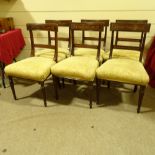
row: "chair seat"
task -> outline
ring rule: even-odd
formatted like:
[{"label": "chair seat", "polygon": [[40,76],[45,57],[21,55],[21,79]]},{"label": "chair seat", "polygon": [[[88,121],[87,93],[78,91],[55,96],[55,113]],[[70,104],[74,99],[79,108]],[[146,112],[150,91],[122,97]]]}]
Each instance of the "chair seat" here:
[{"label": "chair seat", "polygon": [[123,82],[132,84],[147,85],[149,81],[149,77],[143,66],[143,64],[137,61],[129,59],[109,59],[98,68],[96,72],[98,78],[100,79],[104,79],[114,81]]},{"label": "chair seat", "polygon": [[[96,58],[97,52],[97,50],[96,49],[82,48],[78,48],[74,50],[74,55],[77,56],[91,56],[95,58]],[[102,49],[100,49],[100,62],[104,61],[103,60],[103,54],[106,52]]]},{"label": "chair seat", "polygon": [[88,57],[72,56],[74,57],[70,57],[62,61],[51,67],[51,73],[56,76],[61,77],[63,77],[73,79],[82,80],[93,81],[95,77],[95,73],[97,68],[99,64],[98,61],[93,58]]},{"label": "chair seat", "polygon": [[[140,52],[138,51],[136,51],[132,50],[134,51],[130,50],[118,49],[113,49],[113,52],[112,57],[115,58],[125,58],[126,60],[126,58],[135,60],[139,61]],[[106,51],[108,52],[104,52],[103,55],[103,60],[108,60],[109,58],[110,51]]]},{"label": "chair seat", "polygon": [[[54,55],[54,50],[52,49],[53,50],[49,49],[45,49],[43,50],[39,50],[35,52],[35,56],[43,57],[53,59]],[[58,62],[61,61],[67,57],[68,57],[69,53],[70,52],[66,49],[62,48],[58,48]]]},{"label": "chair seat", "polygon": [[5,67],[5,71],[6,75],[14,77],[18,77],[20,78],[32,80],[39,81],[43,81],[49,76],[50,72],[50,67],[56,63],[50,59],[45,58],[41,57],[30,57],[12,64],[9,65]]}]

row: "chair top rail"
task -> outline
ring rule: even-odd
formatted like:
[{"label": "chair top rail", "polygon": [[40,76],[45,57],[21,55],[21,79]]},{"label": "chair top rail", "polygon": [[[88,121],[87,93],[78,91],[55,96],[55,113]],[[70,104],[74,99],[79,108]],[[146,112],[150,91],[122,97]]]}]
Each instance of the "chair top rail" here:
[{"label": "chair top rail", "polygon": [[72,22],[72,20],[45,20],[45,23],[55,23],[59,25],[57,26],[62,26],[66,27],[70,26],[70,25]]},{"label": "chair top rail", "polygon": [[82,24],[83,23],[91,22],[94,23],[92,22],[98,23],[102,23],[104,27],[105,26],[109,26],[109,20],[107,19],[103,20],[97,19],[81,19]]},{"label": "chair top rail", "polygon": [[72,23],[71,26],[71,30],[77,30],[82,31],[80,30],[94,31],[103,31],[104,27],[103,29],[103,24],[101,23],[96,23],[91,22],[87,23]]},{"label": "chair top rail", "polygon": [[151,24],[141,23],[111,23],[110,26],[110,30],[113,31],[121,31],[136,32],[149,32],[150,30],[150,28]]},{"label": "chair top rail", "polygon": [[130,20],[120,19],[116,19],[116,23],[124,23],[122,22],[127,23],[148,23],[148,20]]},{"label": "chair top rail", "polygon": [[43,23],[28,23],[27,25],[26,23],[27,30],[35,30],[50,31],[58,31],[58,25],[55,23],[45,23],[47,24]]}]

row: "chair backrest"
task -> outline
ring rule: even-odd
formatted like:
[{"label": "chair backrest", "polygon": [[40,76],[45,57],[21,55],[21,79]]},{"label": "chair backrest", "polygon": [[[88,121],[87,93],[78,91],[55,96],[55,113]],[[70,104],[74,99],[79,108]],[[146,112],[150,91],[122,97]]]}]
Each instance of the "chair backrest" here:
[{"label": "chair backrest", "polygon": [[[55,51],[53,60],[57,62],[58,52],[58,42],[57,38],[58,26],[57,24],[44,24],[46,23],[41,24],[37,23],[39,24],[35,23],[29,23],[27,24],[26,24],[28,32],[29,31],[31,43],[31,56],[35,56],[35,48],[43,48],[54,49],[54,51]],[[38,43],[36,39],[33,38],[35,38],[34,33],[36,31],[43,31],[47,32],[47,37],[49,41],[49,37],[48,32],[53,32],[54,34],[54,43],[55,41],[54,45],[49,44],[47,40],[47,44],[40,42],[42,43]]]},{"label": "chair backrest", "polygon": [[[114,23],[111,23],[110,25],[110,29],[112,32],[111,40],[110,53],[109,58],[112,58],[112,53],[113,49],[120,49],[135,50],[140,52],[139,62],[140,61],[141,63],[143,54],[145,44],[146,36],[146,35],[148,31],[149,33],[151,24],[145,23],[127,22],[118,22]],[[120,33],[123,32],[123,37],[118,37],[118,33]],[[125,43],[128,43],[128,45],[125,45]],[[137,45],[134,44],[136,43]],[[127,32],[127,36],[126,34]],[[136,37],[135,35],[136,33]],[[119,40],[119,44],[118,42]],[[132,34],[129,34],[130,33]]]},{"label": "chair backrest", "polygon": [[[116,20],[116,23],[138,23],[141,24],[139,23],[143,24],[148,23],[148,20],[130,20],[118,19],[120,20]],[[118,38],[116,41],[116,45],[117,43],[117,41],[121,40],[122,42],[123,38],[121,38],[123,37],[119,38],[119,35],[117,31],[116,37]],[[144,35],[142,31],[141,36],[142,34],[141,38],[143,38],[143,34]],[[140,42],[137,40],[135,40],[135,42]]]},{"label": "chair backrest", "polygon": [[[104,28],[104,34],[102,31],[101,40],[103,43],[103,48],[105,51],[106,45],[107,31],[107,29],[109,25],[109,20],[102,20],[88,19],[81,19],[81,23],[93,22],[96,23],[102,23]],[[94,37],[90,37],[86,36],[85,31],[81,32],[83,33],[82,36],[82,40],[84,44],[84,41],[89,40],[96,40],[98,39]]]},{"label": "chair backrest", "polygon": [[[54,23],[58,24],[58,27],[64,27],[68,28],[68,33],[67,37],[65,36],[61,36],[61,38],[58,34],[58,39],[59,41],[63,41],[68,42],[68,47],[70,50],[70,43],[71,39],[70,30],[70,26],[72,22],[72,20],[45,20],[45,23]],[[52,37],[49,37],[49,44],[51,44],[51,41],[55,39]],[[49,36],[50,36],[50,32],[49,31]]]},{"label": "chair backrest", "polygon": [[[71,51],[71,55],[75,56],[74,55],[74,50],[76,47],[79,48],[88,48],[97,49],[96,58],[99,62],[100,54],[101,38],[101,34],[103,30],[103,24],[101,23],[94,23],[88,22],[90,23],[72,23],[71,26],[71,38],[72,36],[71,40],[72,40],[71,44],[72,46]],[[92,44],[92,42],[90,46],[90,44],[82,43],[84,42],[78,43],[76,43],[75,40],[76,39],[75,35],[75,31],[79,31],[83,32],[84,31],[88,31],[93,32],[91,31],[96,31],[98,35],[97,36],[99,37],[96,37],[95,42],[97,41],[97,46],[96,44]]]}]

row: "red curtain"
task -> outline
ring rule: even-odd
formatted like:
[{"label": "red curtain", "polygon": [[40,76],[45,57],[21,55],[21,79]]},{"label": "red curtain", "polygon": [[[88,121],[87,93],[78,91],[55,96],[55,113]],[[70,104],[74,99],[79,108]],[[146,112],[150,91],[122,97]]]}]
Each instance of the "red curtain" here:
[{"label": "red curtain", "polygon": [[154,36],[153,41],[147,53],[147,55],[145,63],[145,68],[149,75],[150,79],[149,86],[150,84],[150,86],[155,88],[155,38]]}]

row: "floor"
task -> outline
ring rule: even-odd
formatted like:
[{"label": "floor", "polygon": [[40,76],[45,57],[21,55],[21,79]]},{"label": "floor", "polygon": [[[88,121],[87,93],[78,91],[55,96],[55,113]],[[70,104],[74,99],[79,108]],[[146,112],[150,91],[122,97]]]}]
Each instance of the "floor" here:
[{"label": "floor", "polygon": [[89,91],[86,85],[78,85],[66,84],[64,88],[59,90],[59,99],[58,101],[54,99],[53,85],[50,80],[46,82],[47,101],[48,107],[44,107],[39,84],[19,80],[15,80],[15,87],[18,99],[19,100],[14,101],[8,82],[6,89],[0,87],[0,155],[6,154],[7,155],[151,155],[155,154],[155,89],[148,86],[144,98],[140,114],[136,114],[138,93],[139,92],[133,93],[133,87],[126,85],[122,86],[117,84],[112,84],[112,87],[108,90],[106,86],[101,87],[100,105],[95,105],[95,88],[93,94],[93,108],[89,110],[89,103],[88,99]]}]

